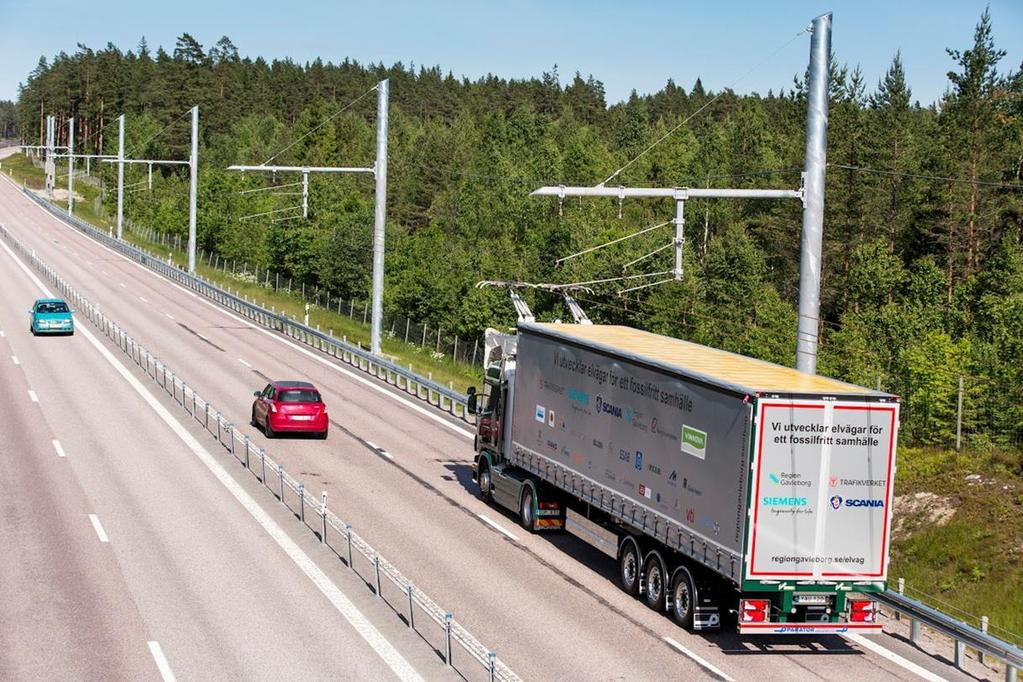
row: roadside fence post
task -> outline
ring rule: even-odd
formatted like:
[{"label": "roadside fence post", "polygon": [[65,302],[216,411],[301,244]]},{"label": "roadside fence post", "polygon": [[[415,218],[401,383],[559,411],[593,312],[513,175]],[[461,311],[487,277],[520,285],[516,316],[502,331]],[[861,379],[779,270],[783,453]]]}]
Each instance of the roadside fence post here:
[{"label": "roadside fence post", "polygon": [[957,404],[956,429],[956,437],[955,448],[958,454],[961,450],[961,441],[962,421],[964,384],[962,375],[960,375],[958,379]]},{"label": "roadside fence post", "polygon": [[452,613],[446,613],[445,618],[446,653],[446,664],[448,667],[452,667]]}]

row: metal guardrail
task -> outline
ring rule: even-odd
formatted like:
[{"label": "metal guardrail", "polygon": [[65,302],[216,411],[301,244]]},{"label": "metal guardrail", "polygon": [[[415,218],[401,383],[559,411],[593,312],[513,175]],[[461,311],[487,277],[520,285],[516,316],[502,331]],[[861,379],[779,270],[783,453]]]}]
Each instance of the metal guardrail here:
[{"label": "metal guardrail", "polygon": [[119,252],[155,272],[265,327],[275,330],[357,368],[402,390],[468,423],[474,423],[475,416],[467,410],[467,396],[404,367],[293,319],[230,293],[200,277],[192,275],[150,253],[111,236],[87,222],[66,212],[23,186],[22,191],[31,199],[55,216],[97,241]]},{"label": "metal guardrail", "polygon": [[910,620],[910,638],[915,644],[919,638],[921,624],[954,640],[954,663],[959,669],[965,665],[965,650],[967,646],[983,656],[989,656],[1003,662],[1006,668],[1005,677],[1006,682],[1016,682],[1018,669],[1023,668],[1023,649],[1002,640],[897,591],[890,590],[874,595],[883,604],[900,614],[907,616]]},{"label": "metal guardrail", "polygon": [[[453,648],[455,643],[485,670],[491,681],[518,682],[520,678],[444,609],[431,599],[353,530],[352,526],[328,508],[326,490],[319,499],[307,491],[304,484],[293,477],[262,448],[258,448],[210,403],[204,399],[178,375],[79,293],[65,280],[0,225],[0,235],[38,271],[43,274],[70,303],[76,312],[83,315],[170,396],[188,415],[202,426],[308,528],[318,535],[321,543],[331,549],[348,568],[358,573],[355,562],[358,555],[369,563],[372,573],[369,578],[359,573],[368,583],[371,579],[375,595],[388,601],[395,614],[404,615],[408,628],[418,631],[429,644],[430,640],[420,627],[422,621],[416,613],[426,614],[427,622],[439,626],[444,639],[442,655],[447,665],[454,668]],[[383,595],[384,578],[397,589],[398,599],[388,599]]]}]

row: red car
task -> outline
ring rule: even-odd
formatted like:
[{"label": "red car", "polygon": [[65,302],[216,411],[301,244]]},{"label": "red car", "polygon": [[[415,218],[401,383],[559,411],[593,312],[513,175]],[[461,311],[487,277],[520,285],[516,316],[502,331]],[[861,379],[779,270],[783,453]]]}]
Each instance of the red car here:
[{"label": "red car", "polygon": [[294,433],[298,432],[313,433],[320,439],[325,439],[328,433],[329,419],[326,406],[322,401],[320,393],[311,383],[295,381],[275,381],[270,383],[261,391],[254,392],[255,400],[252,406],[252,424],[263,429],[268,439],[280,433]]}]

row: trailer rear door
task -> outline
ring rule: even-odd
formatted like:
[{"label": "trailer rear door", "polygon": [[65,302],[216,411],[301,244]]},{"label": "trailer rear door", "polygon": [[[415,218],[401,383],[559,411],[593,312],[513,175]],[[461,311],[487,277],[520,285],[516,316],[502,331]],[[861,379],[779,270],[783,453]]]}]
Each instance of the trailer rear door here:
[{"label": "trailer rear door", "polygon": [[898,417],[898,402],[878,401],[874,402],[794,399],[760,399],[757,406],[754,438],[753,491],[747,547],[746,578],[753,580],[861,580],[883,581],[886,577]]}]

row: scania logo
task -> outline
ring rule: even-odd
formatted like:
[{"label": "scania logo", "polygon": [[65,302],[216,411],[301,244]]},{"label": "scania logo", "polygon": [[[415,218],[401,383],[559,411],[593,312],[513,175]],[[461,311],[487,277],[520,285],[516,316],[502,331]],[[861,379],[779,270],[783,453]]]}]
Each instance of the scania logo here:
[{"label": "scania logo", "polygon": [[884,508],[884,500],[876,499],[850,498],[844,498],[838,495],[835,495],[830,498],[830,502],[833,509],[837,510],[842,507],[865,508]]},{"label": "scania logo", "polygon": [[603,399],[602,395],[598,394],[595,400],[595,406],[597,413],[605,413],[620,419],[623,415],[623,411],[621,407],[607,402]]}]

